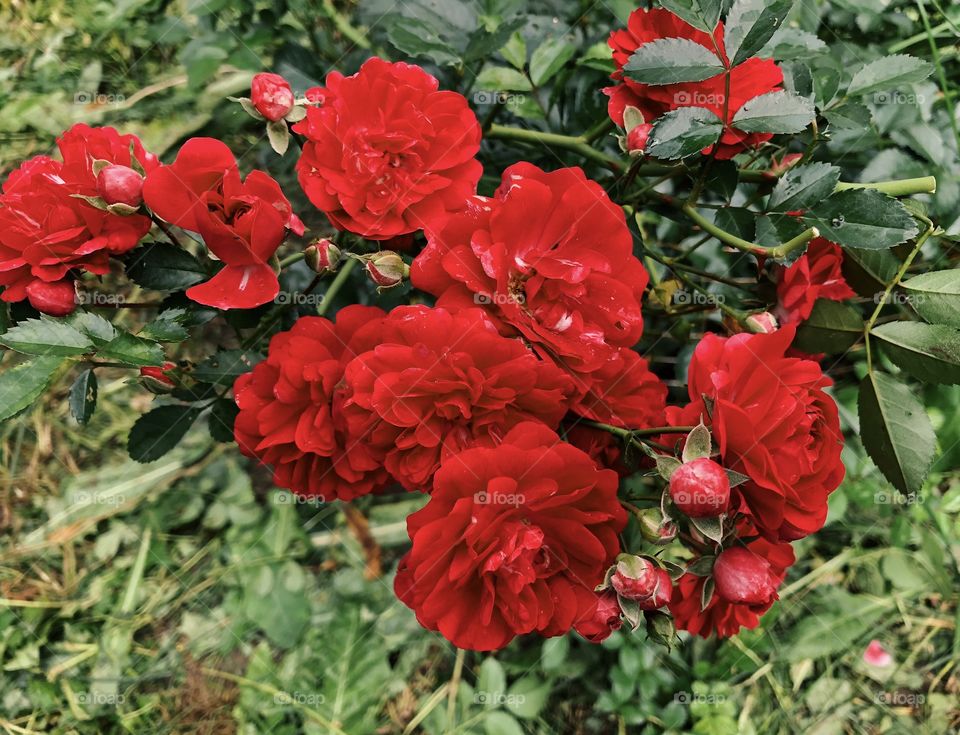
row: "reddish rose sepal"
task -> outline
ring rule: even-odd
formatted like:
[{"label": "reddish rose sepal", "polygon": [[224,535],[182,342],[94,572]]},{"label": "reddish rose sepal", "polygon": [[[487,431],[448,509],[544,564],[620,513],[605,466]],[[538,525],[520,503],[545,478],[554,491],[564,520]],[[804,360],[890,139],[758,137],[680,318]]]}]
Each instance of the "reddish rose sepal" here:
[{"label": "reddish rose sepal", "polygon": [[252,308],[273,300],[279,291],[277,275],[269,261],[290,230],[299,236],[305,230],[276,181],[264,172],[254,170],[242,181],[235,157],[224,143],[210,138],[196,138],[186,141],[173,164],[160,167],[147,176],[143,189],[144,201],[159,217],[182,228],[199,233],[210,251],[225,265],[211,280],[187,289],[187,296],[198,303],[222,309]]}]

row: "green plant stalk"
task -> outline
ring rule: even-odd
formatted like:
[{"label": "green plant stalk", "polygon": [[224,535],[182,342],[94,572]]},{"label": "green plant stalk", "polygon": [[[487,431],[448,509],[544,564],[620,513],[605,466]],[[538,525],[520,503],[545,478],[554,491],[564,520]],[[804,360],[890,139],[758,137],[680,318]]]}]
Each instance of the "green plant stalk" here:
[{"label": "green plant stalk", "polygon": [[937,186],[936,178],[932,176],[872,183],[861,183],[839,182],[835,188],[836,192],[854,189],[872,189],[896,197],[907,196],[924,193],[935,193]]},{"label": "green plant stalk", "polygon": [[343,264],[333,281],[324,293],[322,302],[317,306],[317,316],[324,316],[328,310],[333,299],[345,283],[349,278],[358,261],[355,259],[347,259]]},{"label": "green plant stalk", "polygon": [[688,433],[697,427],[691,426],[671,426],[653,427],[633,430],[614,426],[589,420],[579,420],[578,424],[603,430],[615,435],[623,439],[628,440],[646,436],[658,436],[662,434],[683,433]]},{"label": "green plant stalk", "polygon": [[936,41],[931,28],[923,0],[917,0],[917,5],[929,42],[932,57],[937,73],[943,95],[947,113],[956,144],[960,151],[960,132],[956,119],[953,93],[947,80]]},{"label": "green plant stalk", "polygon": [[586,138],[517,128],[494,123],[490,125],[487,136],[491,138],[516,140],[522,142],[532,143],[574,151],[586,158],[605,166],[618,173],[624,172],[624,164],[619,158],[609,155],[590,146]]},{"label": "green plant stalk", "polygon": [[745,252],[775,258],[783,258],[820,235],[819,231],[814,227],[809,228],[794,238],[778,246],[771,248],[766,248],[744,240],[722,229],[699,214],[694,206],[688,204],[681,207],[682,211],[696,224],[702,229],[726,244]]}]

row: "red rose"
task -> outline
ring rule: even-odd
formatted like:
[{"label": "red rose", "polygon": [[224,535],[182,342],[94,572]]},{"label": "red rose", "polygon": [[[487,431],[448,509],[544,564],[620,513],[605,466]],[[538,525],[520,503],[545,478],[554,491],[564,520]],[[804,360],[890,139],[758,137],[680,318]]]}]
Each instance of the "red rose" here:
[{"label": "red rose", "polygon": [[206,246],[225,266],[211,279],[187,290],[187,296],[198,303],[223,309],[255,307],[273,300],[279,291],[279,282],[272,266],[268,262],[285,238],[288,229],[298,235],[303,234],[304,228],[276,181],[264,172],[254,170],[242,181],[235,157],[224,143],[210,138],[192,138],[182,146],[173,164],[162,166],[149,174],[144,182],[143,195],[148,206],[164,220],[201,235]]},{"label": "red rose", "polygon": [[782,323],[795,323],[805,321],[809,316],[818,297],[839,301],[855,297],[855,293],[846,282],[842,273],[843,253],[839,246],[823,238],[817,238],[811,241],[805,254],[789,267],[777,267],[777,292],[778,300],[777,315]]},{"label": "red rose", "polygon": [[617,472],[621,477],[625,477],[632,473],[624,462],[621,441],[608,431],[591,427],[580,423],[576,423],[564,430],[564,437],[569,443],[587,453],[596,463],[598,467],[611,469]]},{"label": "red rose", "polygon": [[746,546],[725,550],[717,560],[734,551],[734,556],[745,553],[750,555],[751,560],[758,560],[764,564],[766,573],[764,583],[766,587],[773,587],[772,594],[764,595],[761,602],[738,602],[727,599],[720,592],[721,586],[730,580],[722,581],[724,572],[715,580],[717,587],[708,605],[701,611],[702,589],[708,577],[687,573],[677,580],[669,607],[678,628],[707,639],[713,633],[724,638],[734,635],[742,628],[753,629],[758,625],[760,616],[764,614],[778,597],[775,590],[785,577],[786,569],[795,562],[794,553],[789,543],[774,543],[758,538]]},{"label": "red rose", "polygon": [[581,396],[572,407],[573,411],[588,419],[624,428],[638,429],[663,426],[668,387],[648,369],[648,362],[631,349],[620,348],[615,355],[597,370],[586,375],[573,373]]},{"label": "red rose", "polygon": [[251,101],[256,110],[269,121],[278,121],[285,117],[294,107],[295,99],[290,85],[282,76],[272,73],[259,73],[254,76],[251,85]]},{"label": "red rose", "polygon": [[[127,166],[132,165],[131,148],[140,167],[149,170],[157,165],[155,157],[145,152],[139,140],[133,135],[121,135],[111,127],[94,128],[79,123],[63,134],[57,142],[63,162],[41,155],[28,160],[8,176],[0,196],[0,286],[5,286],[1,299],[10,302],[24,300],[32,283],[34,307],[62,316],[66,303],[64,296],[72,287],[74,270],[102,275],[109,272],[108,258],[131,250],[150,229],[150,219],[140,214],[125,216],[100,209],[81,197],[98,198],[97,177],[94,173],[94,162],[101,161]],[[61,284],[52,290],[42,284]],[[56,302],[51,311],[44,305]],[[59,295],[50,303],[51,293]]]},{"label": "red rose", "polygon": [[428,246],[416,257],[411,268],[412,284],[439,297],[438,305],[452,309],[482,306],[506,334],[521,334],[540,355],[576,372],[589,373],[617,358],[619,348],[633,346],[642,334],[641,298],[649,276],[632,253],[632,239],[621,208],[612,203],[600,185],[587,179],[579,168],[566,168],[547,173],[524,161],[507,168],[494,198],[474,197],[465,211],[451,216],[443,227],[428,236]]},{"label": "red rose", "polygon": [[425,507],[407,519],[412,548],[400,563],[394,587],[400,600],[414,610],[421,625],[442,635],[459,648],[484,651],[502,648],[517,635],[536,632],[545,637],[562,635],[575,626],[589,628],[598,613],[595,589],[619,551],[618,534],[626,525],[626,514],[617,499],[617,475],[610,470],[598,470],[591,459],[540,423],[526,422],[512,428],[497,448],[471,448],[446,461],[436,474],[432,496]]},{"label": "red rose", "polygon": [[840,458],[843,442],[836,403],[823,389],[833,384],[815,361],[785,356],[796,331],[792,324],[769,334],[738,334],[728,339],[709,334],[697,345],[688,370],[688,389],[692,402],[684,408],[667,408],[670,425],[694,425],[702,418],[711,426],[724,466],[749,477],[750,481],[734,488],[731,493],[731,509],[750,516],[759,533],[772,540],[795,540],[821,529],[827,515],[827,497],[839,484],[845,472]]},{"label": "red rose", "polygon": [[467,447],[496,445],[513,425],[534,419],[555,428],[565,413],[572,385],[568,377],[551,363],[540,360],[518,340],[502,337],[480,311],[454,313],[422,306],[403,306],[395,308],[384,321],[382,342],[368,352],[361,354],[346,367],[347,396],[343,407],[353,435],[359,437],[381,456],[389,473],[409,490],[429,490],[432,476],[442,462]]},{"label": "red rose", "polygon": [[604,90],[609,97],[608,110],[612,119],[622,127],[624,110],[628,106],[638,107],[646,120],[652,121],[668,111],[690,106],[709,109],[727,124],[720,138],[716,158],[726,160],[747,147],[756,146],[772,137],[770,133],[745,133],[729,125],[736,113],[747,101],[780,88],[783,78],[782,70],[771,60],[751,58],[733,68],[729,75],[729,100],[724,118],[724,102],[726,95],[726,72],[721,73],[704,81],[658,85],[646,85],[625,77],[622,68],[637,49],[655,40],[666,38],[683,38],[696,42],[716,55],[718,47],[723,63],[729,63],[723,46],[724,24],[719,22],[711,39],[710,35],[696,29],[666,10],[660,9],[647,10],[637,9],[629,16],[627,28],[612,32],[608,41],[618,70],[611,77],[621,84]]},{"label": "red rose", "polygon": [[336,227],[379,241],[431,227],[475,193],[483,166],[474,158],[480,148],[481,128],[463,96],[452,91],[438,91],[438,81],[418,66],[371,57],[353,76],[346,77],[336,72],[327,75],[326,87],[309,90],[307,98],[322,105],[308,107],[306,118],[294,127],[294,131],[308,138],[297,166],[299,181],[311,202],[326,213]]},{"label": "red rose", "polygon": [[622,627],[622,613],[617,595],[614,591],[608,590],[595,595],[595,600],[589,612],[584,619],[575,623],[575,628],[578,633],[591,643],[600,643]]},{"label": "red rose", "polygon": [[341,413],[342,391],[338,390],[346,363],[357,353],[372,348],[379,340],[379,324],[385,313],[376,308],[354,305],[340,310],[335,324],[322,317],[300,317],[289,331],[280,333],[272,338],[267,358],[237,380],[234,386],[235,400],[240,410],[235,421],[235,437],[242,453],[273,467],[273,483],[308,497],[349,500],[382,488],[389,479],[380,462],[372,458],[363,443],[348,435]]}]

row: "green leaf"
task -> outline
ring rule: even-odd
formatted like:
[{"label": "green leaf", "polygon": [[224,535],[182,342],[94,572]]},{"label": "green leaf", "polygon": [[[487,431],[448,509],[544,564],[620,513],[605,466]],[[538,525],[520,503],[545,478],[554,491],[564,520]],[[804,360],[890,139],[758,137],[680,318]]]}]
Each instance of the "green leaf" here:
[{"label": "green leaf", "polygon": [[905,207],[899,201],[875,190],[863,189],[852,189],[835,193],[801,217],[805,224],[819,229],[822,236],[841,245],[865,249],[883,249],[905,242],[918,234],[917,225]]},{"label": "green leaf", "polygon": [[184,405],[165,405],[154,409],[140,417],[133,426],[128,437],[128,452],[131,458],[140,463],[151,462],[160,458],[176,446],[195,421],[202,409]]},{"label": "green leaf", "polygon": [[808,99],[783,90],[779,90],[758,96],[746,102],[733,117],[732,126],[744,132],[794,133],[802,132],[813,120],[815,113],[813,102]]},{"label": "green leaf", "polygon": [[476,79],[475,87],[482,90],[501,91],[531,91],[530,81],[519,71],[505,67],[492,67],[488,66],[483,69]]},{"label": "green leaf", "polygon": [[187,338],[189,334],[182,322],[188,317],[186,309],[182,308],[173,308],[161,312],[153,321],[148,324],[139,332],[138,336],[155,341],[179,342]]},{"label": "green leaf", "polygon": [[704,148],[713,145],[719,137],[722,130],[722,123],[714,113],[704,108],[694,107],[683,107],[665,114],[655,122],[650,134],[646,150],[647,154],[654,157],[668,160],[682,158],[698,152]]},{"label": "green leaf", "polygon": [[901,264],[891,250],[887,249],[872,250],[859,248],[847,247],[844,252],[843,274],[850,285],[862,295],[875,295],[878,287],[882,290],[895,276]]},{"label": "green leaf", "polygon": [[500,53],[508,63],[518,70],[522,70],[525,66],[527,61],[527,51],[525,39],[519,31],[515,31],[510,37],[506,44],[500,49]]},{"label": "green leaf", "polygon": [[71,356],[90,352],[93,348],[93,344],[87,336],[63,320],[42,318],[24,320],[0,336],[0,342],[13,350],[32,355]]},{"label": "green leaf", "polygon": [[199,261],[189,252],[169,244],[157,242],[145,245],[133,251],[127,259],[126,271],[128,276],[136,283],[145,288],[164,291],[181,291],[208,278],[206,271]]},{"label": "green leaf", "polygon": [[541,86],[552,78],[572,57],[576,51],[575,45],[561,38],[549,38],[533,52],[530,62],[530,77],[534,85]]},{"label": "green leaf", "polygon": [[161,365],[164,361],[164,353],[162,347],[155,342],[127,333],[121,333],[114,340],[100,348],[97,352],[98,356],[104,359],[112,360],[136,367]]},{"label": "green leaf", "polygon": [[894,55],[882,58],[864,65],[854,76],[847,90],[848,96],[855,96],[903,85],[923,81],[932,73],[933,67],[927,62],[918,58],[907,55]]},{"label": "green leaf", "polygon": [[897,366],[921,381],[932,383],[960,384],[960,331],[949,326],[933,325],[920,322],[899,321],[887,323],[873,329],[871,333],[883,342],[884,351]]},{"label": "green leaf", "polygon": [[861,382],[858,403],[861,437],[865,449],[886,478],[898,489],[907,494],[919,492],[935,456],[936,436],[924,407],[907,386],[890,375],[871,371]]},{"label": "green leaf", "polygon": [[266,128],[269,142],[273,150],[279,155],[284,155],[289,145],[290,136],[290,132],[286,122],[282,120],[272,121],[267,123]]},{"label": "green leaf", "polygon": [[904,281],[900,285],[908,294],[910,305],[922,318],[931,323],[960,327],[960,269],[927,272]]},{"label": "green leaf", "polygon": [[789,170],[780,178],[770,196],[768,207],[771,211],[784,212],[809,209],[831,195],[836,187],[840,174],[839,167],[819,162],[795,167]]},{"label": "green leaf", "polygon": [[666,38],[653,41],[642,46],[632,55],[623,68],[625,76],[634,81],[652,85],[663,85],[676,83],[701,81],[715,76],[724,71],[723,63],[713,52],[692,40],[679,38]]},{"label": "green leaf", "polygon": [[722,4],[721,0],[661,0],[661,6],[686,22],[704,32],[712,34],[718,23]]},{"label": "green leaf", "polygon": [[711,437],[710,430],[701,422],[687,435],[682,453],[682,459],[684,463],[697,459],[710,457],[711,451]]},{"label": "green leaf", "polygon": [[93,413],[96,406],[98,386],[95,374],[91,368],[80,373],[70,388],[68,403],[71,413],[80,425],[87,424]]},{"label": "green leaf", "polygon": [[462,62],[456,50],[440,37],[435,29],[421,20],[407,17],[392,17],[391,22],[387,24],[387,36],[391,44],[406,55],[429,58],[439,65],[444,66],[457,66]]},{"label": "green leaf", "polygon": [[809,317],[799,327],[793,344],[796,348],[812,354],[823,352],[833,354],[845,352],[863,336],[864,323],[858,310],[848,304],[821,298],[816,301]]},{"label": "green leaf", "polygon": [[259,353],[254,351],[234,350],[223,350],[207,358],[194,369],[193,376],[197,381],[222,385],[231,385],[239,375],[250,371],[264,357]]},{"label": "green leaf", "polygon": [[19,364],[11,368],[5,368],[0,374],[0,421],[6,421],[27,408],[45,392],[55,374],[64,362],[60,357],[50,356],[42,356]]},{"label": "green leaf", "polygon": [[485,735],[525,735],[524,729],[517,720],[510,715],[502,711],[491,711],[485,717],[483,721]]},{"label": "green leaf", "polygon": [[109,342],[117,336],[117,330],[108,320],[94,313],[78,310],[66,318],[66,322],[87,336],[98,347]]},{"label": "green leaf", "polygon": [[722,540],[724,531],[723,526],[723,516],[718,517],[691,517],[690,521],[695,528],[705,537],[718,543]]},{"label": "green leaf", "polygon": [[780,26],[793,6],[793,0],[735,0],[728,14],[725,22],[724,47],[728,58],[732,58],[732,65],[736,66],[753,56],[767,43]]},{"label": "green leaf", "polygon": [[209,426],[211,435],[215,441],[227,443],[234,441],[234,423],[239,410],[235,402],[227,398],[218,398],[213,405],[209,417]]}]

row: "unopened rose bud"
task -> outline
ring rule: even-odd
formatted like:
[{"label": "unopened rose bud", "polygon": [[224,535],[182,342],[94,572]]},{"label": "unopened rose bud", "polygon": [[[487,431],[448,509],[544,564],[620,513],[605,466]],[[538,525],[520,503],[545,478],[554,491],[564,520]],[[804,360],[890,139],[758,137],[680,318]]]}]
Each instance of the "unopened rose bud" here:
[{"label": "unopened rose bud", "polygon": [[769,312],[752,313],[745,321],[745,325],[750,332],[761,334],[767,334],[775,331],[780,327],[775,316]]},{"label": "unopened rose bud", "polygon": [[657,643],[667,646],[669,650],[673,643],[676,637],[676,626],[672,616],[665,612],[648,612],[646,616],[646,630],[649,639]]},{"label": "unopened rose bud", "polygon": [[652,508],[636,514],[640,527],[642,537],[648,542],[659,545],[665,545],[671,543],[676,537],[678,533],[677,525],[669,521],[665,521],[659,510]]},{"label": "unopened rose bud", "polygon": [[74,283],[69,280],[50,282],[34,280],[25,288],[29,304],[38,311],[47,315],[61,317],[69,315],[75,310],[77,301]]},{"label": "unopened rose bud", "polygon": [[176,364],[167,360],[160,366],[146,366],[140,368],[141,381],[151,392],[158,393],[168,393],[176,387],[176,381],[168,374],[176,368]]},{"label": "unopened rose bud", "polygon": [[281,75],[270,73],[259,73],[253,77],[251,88],[251,100],[254,107],[263,117],[272,122],[283,119],[293,108],[295,104],[295,97],[289,84]]},{"label": "unopened rose bud", "polygon": [[666,570],[645,557],[625,556],[619,559],[615,571],[610,580],[611,585],[621,597],[636,601],[641,610],[655,610],[668,603],[672,595],[672,581]]},{"label": "unopened rose bud", "polygon": [[629,131],[626,138],[626,145],[627,149],[630,154],[641,154],[645,151],[649,136],[653,126],[647,122],[636,126]]},{"label": "unopened rose bud", "polygon": [[317,273],[332,272],[336,270],[341,260],[341,251],[332,241],[326,238],[321,238],[305,250],[305,261],[309,267]]},{"label": "unopened rose bud", "polygon": [[589,641],[595,643],[600,643],[622,626],[622,614],[617,595],[612,589],[598,594],[596,604],[588,618],[575,624],[577,632]]},{"label": "unopened rose bud", "polygon": [[97,176],[96,183],[98,193],[108,205],[120,204],[136,208],[142,203],[143,176],[132,168],[126,166],[113,164],[103,167]]},{"label": "unopened rose bud", "polygon": [[725,550],[717,557],[713,570],[716,593],[728,602],[751,605],[766,605],[776,599],[777,581],[771,572],[769,562],[743,546],[736,546]]},{"label": "unopened rose bud", "polygon": [[715,517],[726,511],[729,504],[731,488],[728,476],[719,464],[707,458],[698,458],[683,464],[672,473],[669,484],[669,490],[672,501],[681,512],[691,517]]},{"label": "unopened rose bud", "polygon": [[373,281],[381,288],[390,288],[398,285],[408,276],[410,271],[409,267],[397,253],[390,251],[381,251],[367,258],[366,263],[367,270]]}]

